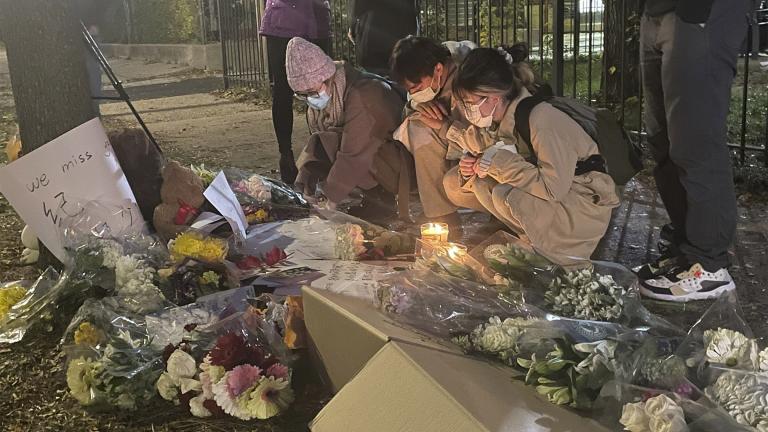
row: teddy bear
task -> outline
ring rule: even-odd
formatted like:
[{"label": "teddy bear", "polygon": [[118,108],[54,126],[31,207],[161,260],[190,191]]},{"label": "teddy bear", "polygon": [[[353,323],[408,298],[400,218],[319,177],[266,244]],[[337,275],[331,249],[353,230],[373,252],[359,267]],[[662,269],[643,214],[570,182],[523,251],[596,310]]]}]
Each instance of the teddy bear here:
[{"label": "teddy bear", "polygon": [[186,230],[198,214],[198,210],[205,203],[204,186],[201,178],[190,169],[181,165],[175,161],[168,161],[163,169],[162,175],[163,181],[161,189],[161,203],[154,209],[153,223],[158,235],[166,242],[174,238],[180,233]]}]

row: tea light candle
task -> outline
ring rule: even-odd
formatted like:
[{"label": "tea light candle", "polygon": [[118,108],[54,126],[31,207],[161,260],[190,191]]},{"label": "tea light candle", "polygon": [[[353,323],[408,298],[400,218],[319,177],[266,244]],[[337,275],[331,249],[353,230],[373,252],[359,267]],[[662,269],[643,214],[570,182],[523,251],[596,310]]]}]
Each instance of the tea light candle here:
[{"label": "tea light candle", "polygon": [[422,240],[432,243],[446,243],[448,240],[449,229],[447,223],[426,223],[421,226],[421,236]]}]

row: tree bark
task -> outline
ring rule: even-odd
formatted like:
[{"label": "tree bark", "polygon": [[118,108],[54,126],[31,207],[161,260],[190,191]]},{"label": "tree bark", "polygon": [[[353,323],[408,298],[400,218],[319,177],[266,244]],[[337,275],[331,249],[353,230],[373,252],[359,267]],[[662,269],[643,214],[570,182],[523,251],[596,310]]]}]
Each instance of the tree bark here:
[{"label": "tree bark", "polygon": [[[74,1],[26,0],[0,0],[0,39],[5,42],[12,88],[22,144],[22,155],[31,152],[70,130],[96,117],[89,90],[86,65],[86,48],[80,29],[79,20],[75,14]],[[41,265],[50,264],[51,254],[41,249]]]},{"label": "tree bark", "polygon": [[604,21],[604,50],[602,80],[601,86],[604,102],[611,104],[619,104],[639,95],[640,78],[639,67],[639,12],[640,4],[639,0],[604,0]]}]

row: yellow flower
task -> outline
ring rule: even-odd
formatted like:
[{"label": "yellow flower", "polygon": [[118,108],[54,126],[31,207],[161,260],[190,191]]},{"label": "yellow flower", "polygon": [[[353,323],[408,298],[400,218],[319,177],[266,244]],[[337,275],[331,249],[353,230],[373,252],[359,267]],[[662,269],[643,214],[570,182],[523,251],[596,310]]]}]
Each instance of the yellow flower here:
[{"label": "yellow flower", "polygon": [[89,322],[85,321],[80,324],[75,332],[74,337],[75,344],[79,345],[96,346],[100,343],[103,338],[103,333]]},{"label": "yellow flower", "polygon": [[267,210],[263,209],[260,209],[255,212],[247,215],[247,222],[250,224],[264,223],[270,221],[270,216]]},{"label": "yellow flower", "polygon": [[216,272],[212,271],[208,271],[203,273],[199,279],[199,283],[206,285],[214,285],[218,286],[220,281],[220,276]]},{"label": "yellow flower", "polygon": [[27,293],[26,289],[18,285],[14,285],[0,290],[0,319],[4,318],[12,307],[22,299]]},{"label": "yellow flower", "polygon": [[212,237],[204,237],[202,234],[194,232],[187,232],[181,234],[171,243],[170,248],[171,256],[174,261],[179,262],[187,257],[203,261],[214,263],[218,263],[223,262],[226,257],[228,249],[228,245],[224,240]]}]

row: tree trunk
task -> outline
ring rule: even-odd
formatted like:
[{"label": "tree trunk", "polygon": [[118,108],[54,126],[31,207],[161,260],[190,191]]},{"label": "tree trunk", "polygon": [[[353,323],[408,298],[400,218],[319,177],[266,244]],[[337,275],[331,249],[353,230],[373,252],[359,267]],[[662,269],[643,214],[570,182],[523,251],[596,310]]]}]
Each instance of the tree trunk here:
[{"label": "tree trunk", "polygon": [[[90,94],[87,75],[86,60],[87,51],[73,6],[74,1],[26,0],[0,0],[0,38],[5,42],[11,81],[22,144],[22,154],[27,154],[68,131],[90,120],[96,116]],[[46,258],[53,258],[41,248],[41,265],[50,264]]]},{"label": "tree trunk", "polygon": [[604,52],[602,78],[601,84],[603,100],[608,104],[620,104],[638,96],[640,84],[639,61],[639,12],[640,4],[639,0],[604,0],[604,21]]}]

